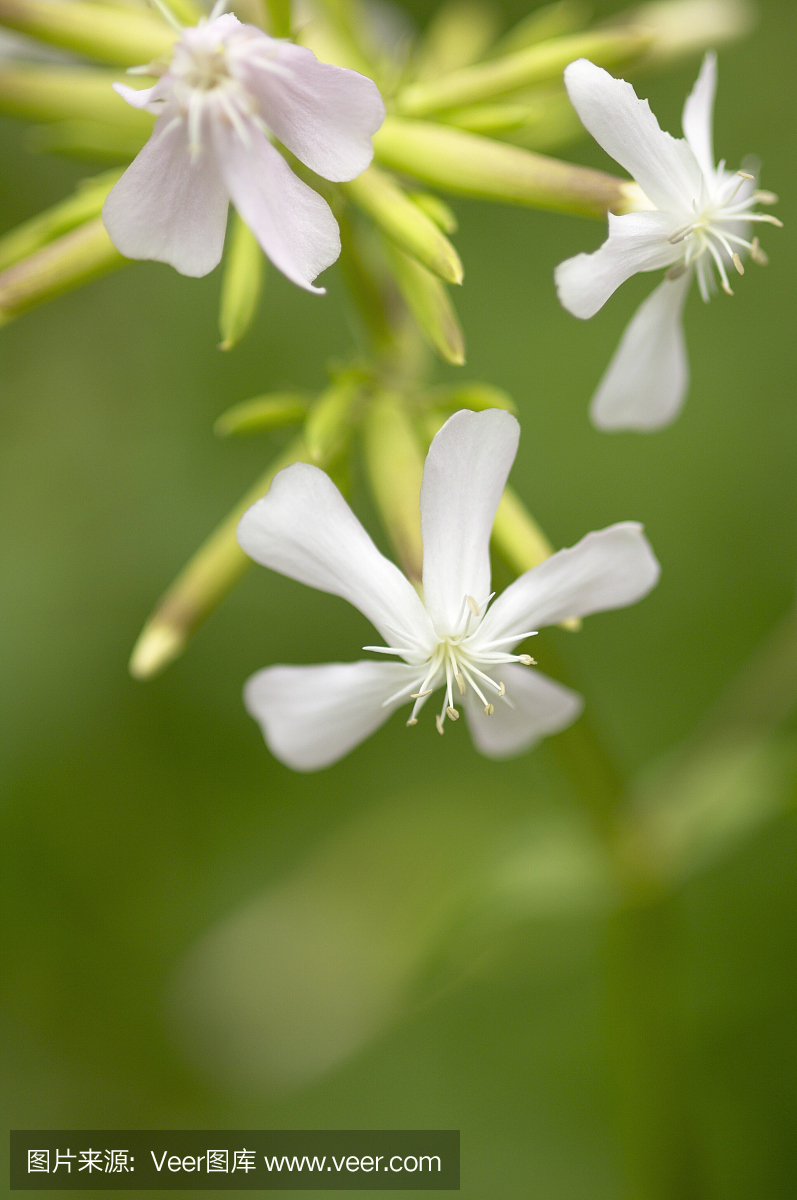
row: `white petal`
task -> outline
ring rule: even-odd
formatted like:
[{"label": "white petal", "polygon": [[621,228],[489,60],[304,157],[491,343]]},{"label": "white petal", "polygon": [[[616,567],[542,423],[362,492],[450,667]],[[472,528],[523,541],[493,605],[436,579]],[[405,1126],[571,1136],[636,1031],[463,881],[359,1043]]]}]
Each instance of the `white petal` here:
[{"label": "white petal", "polygon": [[582,253],[559,264],[554,273],[559,301],[568,311],[582,319],[590,318],[599,310],[618,287],[635,273],[655,270],[670,265],[683,256],[683,244],[673,245],[668,239],[679,227],[672,215],[655,211],[645,211],[621,216],[609,215],[609,237],[598,250],[590,254]]},{"label": "white petal", "polygon": [[323,293],[323,289],[313,288],[312,280],[336,260],[340,252],[340,239],[337,223],[325,200],[295,175],[284,159],[252,121],[247,126],[248,146],[230,126],[220,123],[213,127],[220,168],[236,209],[255,235],[263,250],[275,266],[293,282],[307,290]]},{"label": "white petal", "polygon": [[683,132],[706,178],[713,179],[714,175],[713,131],[713,113],[717,79],[717,64],[716,55],[713,51],[706,54],[697,80],[685,104],[682,118]]},{"label": "white petal", "polygon": [[608,154],[629,172],[657,208],[691,213],[693,201],[700,197],[702,178],[699,166],[688,144],[662,131],[646,100],[640,100],[629,83],[613,78],[608,72],[581,58],[565,68],[564,77],[569,97],[585,127]]},{"label": "white petal", "polygon": [[572,724],[582,712],[583,700],[578,694],[532,669],[513,664],[508,664],[490,673],[496,680],[505,682],[507,696],[513,707],[501,699],[495,699],[495,712],[490,716],[486,715],[480,702],[470,688],[466,694],[465,707],[472,737],[477,748],[488,757],[501,759],[517,755],[530,748],[542,738],[558,732]]},{"label": "white petal", "polygon": [[279,140],[310,168],[325,178],[335,181],[351,180],[367,168],[373,157],[371,138],[384,121],[385,108],[379,91],[373,81],[355,71],[319,62],[310,49],[286,42],[276,42],[273,56],[279,70],[274,72],[242,59],[241,69],[248,91],[258,99],[260,115]]},{"label": "white petal", "polygon": [[256,561],[298,581],[346,599],[366,615],[390,645],[413,645],[422,640],[430,646],[434,639],[426,612],[416,592],[399,568],[380,553],[334,484],[324,472],[308,464],[298,463],[278,472],[267,494],[246,511],[239,524],[237,537],[242,549]]},{"label": "white petal", "polygon": [[573,547],[558,552],[514,581],[498,598],[489,610],[476,635],[481,645],[498,639],[519,638],[523,633],[570,618],[625,606],[636,602],[649,592],[658,580],[660,568],[639,523],[623,522],[587,535]]},{"label": "white petal", "polygon": [[132,259],[149,259],[169,263],[182,274],[197,277],[209,273],[220,261],[224,239],[229,195],[219,174],[213,154],[205,149],[193,162],[189,150],[186,123],[163,113],[156,123],[150,139],[109,194],[102,211],[103,222],[113,243],[122,254]]},{"label": "white petal", "polygon": [[410,685],[418,675],[417,669],[401,663],[363,661],[354,663],[305,666],[272,666],[253,675],[245,684],[244,699],[247,710],[260,725],[270,750],[277,759],[297,771],[312,771],[327,767],[345,755],[382,725],[407,698],[401,698],[386,706],[384,702],[406,684]]},{"label": "white petal", "polygon": [[477,413],[462,410],[454,414],[433,439],[424,468],[420,502],[424,552],[423,577],[425,606],[438,633],[454,633],[466,613],[465,598],[470,595],[479,605],[485,604],[490,591],[489,540],[495,513],[516,453],[519,436],[519,423],[506,411],[495,409]]},{"label": "white petal", "polygon": [[681,317],[684,303],[691,279],[691,270],[676,280],[662,282],[642,304],[627,327],[592,400],[590,414],[595,427],[605,430],[631,429],[642,430],[658,429],[672,421],[679,412],[688,388],[689,370]]}]

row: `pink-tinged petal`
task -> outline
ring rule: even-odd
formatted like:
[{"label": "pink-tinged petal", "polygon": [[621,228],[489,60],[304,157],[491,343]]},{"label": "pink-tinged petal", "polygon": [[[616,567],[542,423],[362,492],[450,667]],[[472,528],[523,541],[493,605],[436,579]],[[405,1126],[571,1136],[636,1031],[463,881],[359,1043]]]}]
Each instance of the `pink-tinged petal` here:
[{"label": "pink-tinged petal", "polygon": [[661,283],[641,305],[627,327],[592,400],[590,414],[595,427],[605,430],[633,429],[643,431],[659,429],[673,420],[679,412],[688,389],[689,369],[681,317],[685,299],[691,280],[691,270],[678,279]]},{"label": "pink-tinged petal", "polygon": [[156,260],[170,264],[182,274],[196,277],[208,274],[220,261],[224,240],[229,196],[212,154],[205,149],[193,160],[189,151],[187,130],[184,122],[165,114],[156,121],[152,136],[108,196],[103,207],[102,217],[110,238],[119,251],[128,258]]},{"label": "pink-tinged petal", "polygon": [[495,698],[493,715],[487,716],[478,698],[469,688],[464,701],[472,738],[478,750],[488,758],[503,759],[520,754],[534,746],[539,740],[565,729],[577,719],[583,708],[582,698],[576,693],[532,669],[509,663],[489,673],[497,680],[505,683],[506,699]]},{"label": "pink-tinged petal", "polygon": [[674,245],[669,239],[678,228],[670,214],[653,211],[644,211],[621,216],[609,215],[609,237],[598,250],[590,254],[582,253],[559,264],[554,273],[558,297],[564,308],[580,319],[589,319],[600,309],[619,286],[634,274],[658,269],[670,265],[683,256],[683,244]]},{"label": "pink-tinged petal", "polygon": [[495,513],[517,450],[519,435],[519,423],[506,411],[495,409],[477,413],[463,410],[454,414],[432,440],[425,464],[420,499],[424,554],[423,569],[425,606],[439,634],[455,633],[467,613],[466,596],[470,596],[479,605],[484,605],[490,593],[489,540]]},{"label": "pink-tinged petal", "polygon": [[406,695],[385,704],[397,691],[410,690],[418,676],[417,669],[401,663],[363,661],[354,663],[305,666],[272,666],[253,675],[244,686],[244,701],[248,712],[260,725],[268,747],[276,758],[295,771],[309,772],[327,767],[342,758],[380,727],[400,705],[407,702]]},{"label": "pink-tinged petal", "polygon": [[118,82],[112,84],[113,90],[130,105],[135,108],[144,109],[151,111],[159,111],[163,102],[163,90],[160,80],[150,87],[145,89],[137,89]]},{"label": "pink-tinged petal", "polygon": [[337,223],[326,201],[294,174],[284,159],[253,122],[246,126],[247,144],[231,126],[218,122],[214,127],[214,139],[221,171],[235,207],[254,234],[268,258],[288,279],[309,291],[323,294],[324,289],[313,287],[312,280],[336,260],[340,252],[340,237]]},{"label": "pink-tinged petal", "polygon": [[639,523],[623,522],[587,535],[572,548],[561,550],[514,581],[497,599],[489,610],[477,633],[480,645],[500,641],[505,648],[525,633],[574,617],[580,617],[633,604],[647,594],[658,581],[660,567]]},{"label": "pink-tinged petal", "polygon": [[712,51],[705,55],[698,78],[685,104],[682,117],[683,132],[706,178],[710,180],[714,177],[713,129],[713,113],[717,79],[717,65],[716,54]]},{"label": "pink-tinged petal", "polygon": [[702,178],[700,168],[688,144],[662,131],[646,99],[640,101],[630,83],[613,78],[608,72],[585,59],[580,59],[565,68],[564,77],[569,97],[584,126],[608,154],[629,172],[657,208],[691,213],[693,201],[700,197]]},{"label": "pink-tinged petal", "polygon": [[380,553],[334,484],[324,472],[309,464],[297,463],[276,474],[268,493],[245,513],[238,526],[238,541],[243,550],[257,562],[314,588],[340,596],[358,608],[373,624],[391,646],[430,646],[433,637],[427,614],[416,592],[399,568]]},{"label": "pink-tinged petal", "polygon": [[279,140],[306,165],[325,178],[334,181],[350,180],[364,171],[374,157],[371,138],[384,121],[385,108],[379,91],[373,81],[355,71],[319,62],[309,49],[290,43],[272,41],[270,52],[277,69],[272,70],[242,56],[240,70],[248,91],[257,98],[260,116]]}]

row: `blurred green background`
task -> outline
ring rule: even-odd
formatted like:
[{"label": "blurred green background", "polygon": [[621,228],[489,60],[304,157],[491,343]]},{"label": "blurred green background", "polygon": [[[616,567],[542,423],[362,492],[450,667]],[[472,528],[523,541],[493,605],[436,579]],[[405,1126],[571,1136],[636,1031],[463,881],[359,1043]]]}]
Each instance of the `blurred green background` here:
[{"label": "blurred green background", "polygon": [[[505,765],[480,760],[460,727],[439,738],[430,719],[409,733],[398,718],[332,770],[302,778],[273,761],[239,699],[244,678],[267,663],[355,659],[368,624],[341,601],[255,569],[206,624],[182,660],[146,686],[130,681],[126,658],[151,605],[195,546],[260,471],[274,447],[265,439],[220,444],[210,426],[231,402],[285,385],[322,386],[326,360],[346,354],[351,338],[339,280],[331,270],[325,300],[303,294],[272,271],[254,332],[228,356],[215,349],[219,272],[197,282],[147,262],[101,280],[2,329],[4,593],[3,1009],[4,1127],[461,1128],[464,1197],[606,1200],[636,1195],[624,1171],[624,1143],[638,1136],[617,1092],[617,1041],[607,1025],[607,880],[590,866],[589,832],[550,745]],[[636,608],[589,619],[580,635],[550,635],[623,769],[633,775],[682,741],[794,599],[797,565],[794,285],[796,7],[788,0],[762,0],[757,31],[721,53],[715,146],[733,165],[751,151],[763,159],[762,185],[780,192],[785,230],[764,235],[772,266],[748,271],[734,299],[688,300],[687,325],[693,380],[684,414],[672,428],[651,436],[598,434],[586,421],[586,404],[623,327],[651,282],[635,278],[589,323],[576,322],[557,306],[550,274],[559,260],[602,241],[598,223],[455,200],[467,284],[455,298],[469,343],[465,376],[506,387],[521,408],[522,441],[512,481],[557,546],[616,520],[642,519],[664,568],[660,588]],[[737,1200],[791,1198],[797,1178],[794,991],[797,824],[790,808],[688,883],[666,907],[662,957],[668,1012],[679,1026],[678,1096],[681,1131],[687,1174],[661,1185],[661,1196]],[[8,228],[67,193],[86,168],[25,153],[21,124],[2,122],[2,225]],[[698,61],[644,80],[654,110],[673,133]],[[667,1044],[648,1047],[651,1080],[673,1068]],[[597,147],[581,142],[570,156],[612,169]],[[427,0],[414,0],[417,21],[428,19]],[[503,3],[507,25],[525,6]]]}]

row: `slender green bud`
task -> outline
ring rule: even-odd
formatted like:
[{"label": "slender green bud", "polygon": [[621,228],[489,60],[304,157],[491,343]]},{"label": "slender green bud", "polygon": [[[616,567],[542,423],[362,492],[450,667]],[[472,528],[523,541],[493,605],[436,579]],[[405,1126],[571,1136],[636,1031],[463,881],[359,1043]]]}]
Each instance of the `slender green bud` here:
[{"label": "slender green bud", "polygon": [[499,25],[499,16],[494,6],[474,0],[448,0],[432,18],[427,28],[416,57],[415,79],[429,80],[470,65],[482,58],[496,37]]},{"label": "slender green bud", "polygon": [[291,36],[291,13],[290,0],[267,0],[267,4],[269,23],[269,31],[274,38],[287,38]]},{"label": "slender green bud", "polygon": [[416,260],[389,242],[384,242],[392,272],[402,296],[425,338],[444,360],[454,365],[462,365],[465,360],[464,338],[457,318],[444,284]]},{"label": "slender green bud", "polygon": [[638,201],[639,190],[636,184],[592,169],[564,162],[444,125],[388,117],[373,139],[376,155],[382,163],[441,189],[481,198],[600,218],[609,211],[619,214],[631,211]]},{"label": "slender green bud", "polygon": [[462,265],[457,252],[436,224],[417,204],[412,202],[394,179],[377,168],[371,166],[357,178],[342,187],[359,208],[371,218],[387,237],[445,281],[454,284],[461,284],[463,276]]},{"label": "slender green bud", "polygon": [[512,54],[533,45],[576,32],[588,24],[591,16],[591,6],[583,0],[557,0],[538,9],[529,14],[516,25],[494,46],[491,57]]},{"label": "slender green bud", "polygon": [[565,145],[584,136],[584,129],[563,88],[537,95],[529,101],[526,122],[513,131],[507,131],[503,136],[513,144],[535,151],[548,151]]},{"label": "slender green bud", "polygon": [[218,604],[250,565],[251,561],[238,545],[236,538],[237,525],[244,512],[267,492],[276,473],[295,462],[307,461],[307,453],[303,438],[299,437],[274,461],[235,507],[199,548],[163,596],[145,625],[133,649],[129,664],[130,674],[137,679],[144,680],[154,676],[181,654],[194,630]]},{"label": "slender green bud", "polygon": [[35,153],[51,153],[102,163],[129,163],[143,147],[149,135],[129,131],[114,125],[87,120],[68,120],[29,129],[26,138],[26,147]]},{"label": "slender green bud", "polygon": [[214,425],[214,433],[221,437],[255,434],[303,422],[308,412],[309,404],[307,397],[297,393],[288,392],[267,394],[235,404],[219,416]]},{"label": "slender green bud", "polygon": [[344,374],[340,379],[334,380],[313,405],[305,421],[304,436],[310,461],[319,465],[339,455],[350,435],[356,407],[362,395],[362,377]]},{"label": "slender green bud", "polygon": [[49,43],[104,62],[126,66],[145,64],[163,55],[169,55],[178,34],[169,24],[144,10],[76,0],[65,3],[61,0],[0,0],[0,23]]},{"label": "slender green bud", "polygon": [[112,245],[99,216],[53,241],[0,273],[0,324],[62,293],[73,289],[128,262]]},{"label": "slender green bud", "polygon": [[0,238],[0,271],[36,252],[49,242],[100,214],[105,197],[120,175],[118,169],[84,181],[79,185],[74,195],[25,222]]},{"label": "slender green bud", "polygon": [[90,67],[79,67],[3,64],[0,70],[0,113],[10,116],[43,121],[79,120],[111,125],[141,138],[142,145],[151,132],[154,118],[149,112],[131,107],[112,88],[112,83],[125,79],[125,73]]},{"label": "slender green bud", "polygon": [[575,59],[585,57],[598,65],[613,66],[640,57],[652,44],[652,36],[640,29],[599,31],[552,39],[498,59],[477,64],[424,83],[411,84],[400,93],[396,100],[397,113],[409,117],[422,117],[449,109],[493,99],[529,86],[560,80],[564,68]]},{"label": "slender green bud", "polygon": [[432,389],[425,393],[423,399],[437,409],[449,412],[464,408],[474,411],[482,411],[492,408],[500,408],[516,414],[518,409],[507,391],[487,383],[474,382],[461,384],[445,385]]},{"label": "slender green bud", "polygon": [[[554,553],[554,549],[544,533],[512,488],[507,486],[504,491],[495,516],[492,533],[492,544],[496,550],[513,572],[519,575],[536,566]],[[561,627],[573,632],[578,631],[582,625],[580,619],[572,618],[561,622]]]},{"label": "slender green bud", "polygon": [[445,234],[451,235],[458,231],[458,220],[453,210],[442,199],[428,192],[415,192],[408,193],[409,198],[425,212]]},{"label": "slender green bud", "polygon": [[377,396],[367,409],[362,427],[364,458],[371,493],[387,533],[404,572],[411,581],[418,583],[422,580],[423,556],[419,503],[423,469],[423,451],[401,398],[387,392]]},{"label": "slender green bud", "polygon": [[226,351],[235,346],[249,330],[254,317],[262,290],[266,267],[263,253],[254,235],[237,212],[233,212],[225,255],[220,298],[219,327],[222,339],[219,348]]},{"label": "slender green bud", "polygon": [[194,0],[162,0],[165,7],[170,11],[180,24],[189,26],[196,25],[203,16],[207,16],[207,12],[198,4],[194,3]]}]

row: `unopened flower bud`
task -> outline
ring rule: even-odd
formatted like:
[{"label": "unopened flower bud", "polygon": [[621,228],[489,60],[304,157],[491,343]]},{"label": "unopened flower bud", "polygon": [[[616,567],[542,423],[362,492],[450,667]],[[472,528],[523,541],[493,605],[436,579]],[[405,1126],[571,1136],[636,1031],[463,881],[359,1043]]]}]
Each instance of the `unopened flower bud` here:
[{"label": "unopened flower bud", "polygon": [[389,394],[381,394],[368,406],[363,425],[363,449],[370,490],[379,513],[405,574],[414,582],[421,581],[423,562],[419,501],[423,467],[422,450],[406,410],[400,398]]},{"label": "unopened flower bud", "polygon": [[431,217],[409,198],[394,179],[378,168],[372,167],[343,187],[355,204],[373,220],[387,237],[448,283],[460,284],[463,277],[462,265],[457,252]]},{"label": "unopened flower bud", "polygon": [[76,0],[66,3],[61,0],[0,0],[0,23],[38,38],[43,41],[107,63],[131,66],[148,62],[170,52],[177,36],[176,30],[155,15],[141,9],[93,3]]},{"label": "unopened flower bud", "polygon": [[351,432],[354,410],[362,394],[361,379],[344,376],[341,380],[336,380],[324,391],[307,416],[304,427],[304,435],[310,462],[323,463],[340,453]]},{"label": "unopened flower bud", "polygon": [[214,433],[221,437],[261,433],[291,425],[303,423],[309,407],[307,398],[298,393],[287,392],[262,395],[236,404],[221,414],[214,424]]},{"label": "unopened flower bud", "polygon": [[401,294],[425,338],[444,360],[454,365],[462,365],[465,360],[464,338],[457,318],[444,284],[416,260],[385,240],[385,247],[392,272]]},{"label": "unopened flower bud", "polygon": [[225,255],[220,298],[219,327],[222,339],[219,348],[227,351],[235,346],[247,333],[254,317],[262,290],[266,261],[255,237],[238,213],[233,213],[229,241]]}]

